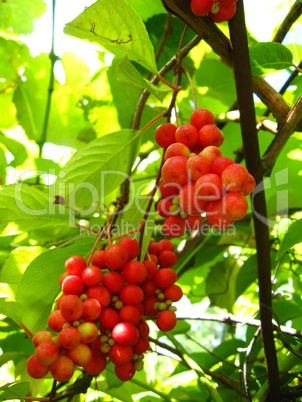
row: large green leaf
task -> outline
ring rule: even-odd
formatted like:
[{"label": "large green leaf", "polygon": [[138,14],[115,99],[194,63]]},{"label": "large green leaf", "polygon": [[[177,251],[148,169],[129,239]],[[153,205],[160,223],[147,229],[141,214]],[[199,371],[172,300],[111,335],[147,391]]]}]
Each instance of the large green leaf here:
[{"label": "large green leaf", "polygon": [[17,399],[21,401],[24,401],[24,397],[29,393],[30,387],[30,382],[26,382],[22,382],[8,383],[0,387],[0,401],[9,401]]},{"label": "large green leaf", "polygon": [[127,177],[138,152],[140,141],[140,134],[133,130],[123,130],[109,134],[90,142],[85,148],[75,153],[71,160],[65,165],[56,183],[58,193],[62,196],[69,198],[69,205],[78,208],[93,208],[93,205],[98,202],[120,185]]},{"label": "large green leaf", "polygon": [[119,81],[134,85],[140,87],[138,88],[146,89],[155,96],[161,101],[163,101],[165,97],[171,90],[170,88],[166,87],[159,88],[154,85],[149,81],[143,77],[140,73],[129,60],[126,55],[122,60],[117,67],[116,73]]},{"label": "large green leaf", "polygon": [[46,10],[46,3],[42,0],[11,0],[7,1],[0,1],[0,28],[2,32],[9,34],[28,34],[32,32],[34,27],[33,20],[39,18]]},{"label": "large green leaf", "polygon": [[64,266],[66,259],[73,255],[80,255],[87,258],[91,250],[96,239],[94,236],[89,237],[79,238],[69,244],[49,250],[41,254],[29,264],[19,283],[16,298],[22,307],[24,312],[22,323],[31,331],[35,333],[37,331],[45,328],[47,324],[47,319],[52,307],[53,302],[59,291],[59,279],[62,273],[65,271]]},{"label": "large green leaf", "polygon": [[291,52],[288,48],[281,44],[273,42],[261,42],[263,43],[258,43],[250,47],[250,58],[252,74],[254,76],[261,76],[267,74],[271,70],[282,70],[290,67],[293,63],[293,56]]},{"label": "large green leaf", "polygon": [[166,11],[161,2],[152,0],[126,0],[136,11],[144,21],[145,21],[152,17],[152,16],[164,13],[165,15]]},{"label": "large green leaf", "polygon": [[49,194],[41,191],[33,186],[20,182],[15,185],[0,186],[0,229],[4,235],[19,233],[23,231],[27,232],[49,226],[56,225],[69,225],[70,214],[63,205],[53,205],[54,198],[50,199]]},{"label": "large green leaf", "polygon": [[157,69],[153,48],[144,24],[141,18],[129,4],[124,0],[99,0],[88,7],[78,16],[72,21],[66,24],[64,31],[66,34],[98,44],[110,52],[117,55],[122,56],[126,55],[132,60],[137,62],[149,70],[155,72]]},{"label": "large green leaf", "polygon": [[14,165],[17,166],[22,165],[28,157],[28,153],[26,147],[20,142],[6,136],[0,131],[0,143],[2,143],[9,152],[11,152],[14,157]]},{"label": "large green leaf", "polygon": [[302,241],[302,219],[300,219],[293,223],[285,234],[277,254],[276,260],[282,257],[282,255],[295,245],[301,243]]}]

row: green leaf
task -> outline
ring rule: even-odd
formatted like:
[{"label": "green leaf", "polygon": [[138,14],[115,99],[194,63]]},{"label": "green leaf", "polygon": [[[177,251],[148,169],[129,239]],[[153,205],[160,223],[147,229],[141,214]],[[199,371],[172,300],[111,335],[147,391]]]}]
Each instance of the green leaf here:
[{"label": "green leaf", "polygon": [[254,45],[249,48],[250,56],[251,68],[252,76],[261,76],[266,74],[270,71],[281,70],[288,68],[293,64],[293,56],[291,52],[288,48],[281,44],[272,42],[262,42]]},{"label": "green leaf", "polygon": [[126,129],[113,133],[109,134],[90,142],[85,148],[75,153],[71,159],[64,167],[56,183],[58,193],[66,198],[66,187],[68,192],[69,204],[76,208],[93,208],[94,203],[98,202],[99,198],[103,198],[120,185],[127,177],[138,152],[140,141],[140,134],[133,130]]},{"label": "green leaf", "polygon": [[95,237],[86,237],[76,239],[71,243],[62,247],[51,249],[41,254],[29,264],[20,281],[18,287],[16,298],[26,313],[23,317],[22,322],[28,329],[34,333],[46,327],[47,323],[47,319],[50,313],[53,302],[60,290],[59,283],[59,279],[61,275],[65,270],[64,268],[66,259],[73,255],[79,255],[87,258],[93,246],[96,239]]},{"label": "green leaf", "polygon": [[257,280],[257,256],[258,255],[254,254],[248,258],[241,267],[237,276],[236,280],[235,293],[235,297],[236,299],[243,294],[246,289],[254,282]]},{"label": "green leaf", "polygon": [[127,4],[128,2],[136,11],[144,21],[148,20],[150,18],[155,15],[162,14],[166,14],[166,11],[161,3],[162,2],[151,0],[127,0]]},{"label": "green leaf", "polygon": [[7,137],[1,132],[0,133],[0,143],[2,143],[6,148],[9,152],[11,152],[14,157],[14,166],[19,166],[23,164],[27,158],[28,157],[28,153],[26,147],[20,142],[15,140],[15,139]]},{"label": "green leaf", "polygon": [[7,363],[8,361],[13,360],[21,356],[23,356],[19,354],[21,353],[15,352],[9,352],[2,354],[0,357],[0,367]]},{"label": "green leaf", "polygon": [[28,382],[23,382],[25,381],[21,382],[8,383],[1,387],[0,388],[0,402],[18,399],[21,401],[24,401],[24,397],[29,393],[30,387],[30,383]]},{"label": "green leaf", "polygon": [[64,31],[66,34],[98,44],[110,52],[123,57],[127,55],[130,59],[135,61],[151,71],[156,72],[157,70],[153,47],[151,43],[145,26],[141,18],[129,4],[124,0],[98,0],[97,2],[88,7],[78,16],[72,21],[66,24]]},{"label": "green leaf", "polygon": [[0,229],[3,235],[14,234],[19,233],[23,231],[27,232],[56,224],[57,225],[69,225],[70,220],[73,216],[73,213],[68,212],[66,208],[62,205],[54,205],[50,195],[41,191],[34,186],[32,186],[21,182],[14,185],[0,186]]},{"label": "green leaf", "polygon": [[302,219],[300,219],[293,223],[289,228],[287,232],[286,232],[282,241],[276,257],[276,260],[282,257],[282,255],[294,246],[302,242]]},{"label": "green leaf", "polygon": [[33,20],[39,18],[46,10],[46,3],[42,0],[11,0],[7,1],[0,1],[0,23],[1,31],[5,33],[12,34],[28,34],[32,32],[34,27]]},{"label": "green leaf", "polygon": [[15,287],[16,288],[23,274],[30,262],[43,252],[43,248],[39,247],[21,247],[15,249],[11,252],[2,269],[0,273],[1,282],[9,284],[10,287],[13,291]]},{"label": "green leaf", "polygon": [[1,297],[0,300],[0,314],[2,314],[18,322],[22,322],[23,311],[21,305],[17,302],[7,297]]},{"label": "green leaf", "polygon": [[154,85],[149,81],[143,77],[140,73],[129,60],[126,55],[118,65],[116,71],[118,80],[126,83],[131,84],[140,88],[146,89],[155,96],[162,102],[167,94],[172,90],[164,85],[161,89]]}]

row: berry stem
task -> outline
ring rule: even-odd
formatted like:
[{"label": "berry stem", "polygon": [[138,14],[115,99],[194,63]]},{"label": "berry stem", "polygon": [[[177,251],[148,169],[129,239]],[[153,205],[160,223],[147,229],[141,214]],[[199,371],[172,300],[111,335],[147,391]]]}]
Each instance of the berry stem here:
[{"label": "berry stem", "polygon": [[180,91],[181,89],[182,91],[182,87],[176,87],[171,84],[162,77],[157,73],[154,73],[159,80],[161,81],[176,92]]},{"label": "berry stem", "polygon": [[113,245],[112,244],[111,235],[111,227],[109,215],[109,209],[111,204],[110,203],[107,207],[106,213],[107,225],[107,235],[109,246]]},{"label": "berry stem", "polygon": [[107,227],[107,223],[106,223],[103,228],[99,234],[95,243],[87,260],[86,266],[87,265],[88,267],[90,263],[93,255],[99,242],[101,239]]},{"label": "berry stem", "polygon": [[124,233],[116,236],[111,239],[112,240],[117,240],[130,235],[131,234],[137,233],[141,232],[142,228],[144,227],[145,221],[143,218],[139,225],[137,229],[134,229]]},{"label": "berry stem", "polygon": [[49,402],[53,401],[54,397],[55,399],[56,393],[56,387],[57,381],[55,380],[53,380],[52,388],[50,394],[49,398]]},{"label": "berry stem", "polygon": [[16,322],[25,332],[28,337],[33,338],[34,335],[21,323],[22,322],[17,321]]},{"label": "berry stem", "polygon": [[[142,249],[142,245],[144,237],[144,234],[145,222],[147,218],[151,208],[152,204],[153,203],[155,194],[158,188],[158,184],[160,180],[161,176],[161,169],[164,163],[164,155],[163,153],[161,162],[154,187],[150,194],[150,198],[144,215],[143,220],[144,222],[140,232],[140,240],[139,238],[140,250],[143,250]],[[141,251],[138,257],[138,261],[142,260],[141,259]]]},{"label": "berry stem", "polygon": [[188,28],[188,25],[186,25],[182,33],[179,44],[178,49],[177,55],[177,59],[178,63],[180,62],[181,58],[181,46],[182,46],[185,34]]}]

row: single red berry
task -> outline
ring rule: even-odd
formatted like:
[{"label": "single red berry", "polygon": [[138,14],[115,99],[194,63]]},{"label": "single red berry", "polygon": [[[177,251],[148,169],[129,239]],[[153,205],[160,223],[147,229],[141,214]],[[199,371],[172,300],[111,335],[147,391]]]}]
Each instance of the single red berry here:
[{"label": "single red berry", "polygon": [[115,373],[118,378],[123,381],[126,381],[131,380],[135,373],[135,369],[133,363],[131,362],[127,364],[122,366],[115,366]]},{"label": "single red berry", "polygon": [[176,316],[174,312],[167,310],[165,310],[160,312],[156,320],[156,323],[158,327],[160,330],[165,332],[170,331],[175,327],[177,320]]},{"label": "single red berry", "polygon": [[158,242],[158,243],[161,247],[162,251],[167,250],[173,251],[174,250],[174,246],[172,242],[170,240],[166,239],[163,239]]},{"label": "single red berry", "polygon": [[35,354],[40,363],[48,366],[52,364],[58,359],[59,355],[59,349],[57,345],[53,342],[50,340],[51,341],[46,341],[39,345],[36,349]]},{"label": "single red berry", "polygon": [[133,350],[131,346],[118,344],[114,344],[110,349],[108,356],[115,366],[123,366],[131,362],[133,355]]},{"label": "single red berry", "polygon": [[174,124],[170,123],[164,123],[162,124],[156,128],[155,133],[155,140],[157,144],[161,147],[165,149],[169,147],[169,145],[170,145],[176,142],[175,136],[175,132],[177,128]]},{"label": "single red berry", "polygon": [[185,124],[178,127],[175,133],[175,138],[178,142],[183,144],[190,148],[194,147],[198,142],[198,137],[199,139],[198,132],[196,128],[196,127],[190,124]]},{"label": "single red berry", "polygon": [[86,262],[84,258],[80,256],[76,255],[68,258],[65,263],[65,267],[68,273],[74,275],[80,275],[84,268],[85,269],[86,267]]},{"label": "single red berry", "polygon": [[256,185],[254,177],[250,174],[249,175],[248,181],[242,190],[243,195],[247,196],[251,194],[254,190]]},{"label": "single red berry", "polygon": [[130,237],[126,237],[122,239],[121,239],[118,244],[126,249],[128,254],[128,260],[130,261],[134,259],[139,256],[140,251],[140,247],[139,242],[135,239]]},{"label": "single red berry", "polygon": [[196,183],[192,182],[184,186],[180,192],[179,197],[179,204],[181,208],[186,214],[191,215],[199,215],[204,212],[205,212],[206,202],[205,200],[198,196],[198,195],[195,191],[195,184]]},{"label": "single red berry", "polygon": [[163,226],[163,231],[165,235],[171,238],[177,238],[182,236],[185,232],[185,223],[183,219],[177,216],[171,216],[167,218],[166,218],[165,222]]},{"label": "single red berry", "polygon": [[191,0],[190,6],[193,13],[198,16],[203,16],[207,15],[210,11],[213,4],[214,0]]},{"label": "single red berry", "polygon": [[99,316],[101,312],[101,306],[99,302],[95,299],[93,298],[89,298],[83,301],[83,313],[81,318],[85,320],[86,321],[94,322]]},{"label": "single red berry", "polygon": [[185,144],[177,142],[177,143],[170,145],[165,152],[164,157],[164,161],[166,161],[172,157],[177,156],[182,156],[189,157],[189,156],[191,152],[190,150]]},{"label": "single red berry", "polygon": [[170,268],[163,268],[159,270],[158,271],[155,276],[155,281],[158,287],[162,288],[166,288],[173,284],[177,279],[177,275],[175,271]]},{"label": "single red berry", "polygon": [[211,164],[209,160],[205,157],[201,155],[195,155],[188,159],[187,164],[186,166],[188,175],[191,179],[195,181],[200,177],[211,172]]},{"label": "single red berry", "polygon": [[179,285],[173,284],[172,284],[164,290],[165,299],[170,300],[173,302],[176,302],[180,300],[182,298],[183,294],[182,290]]},{"label": "single red berry", "polygon": [[196,109],[192,114],[190,118],[190,124],[195,126],[198,131],[205,125],[208,124],[214,124],[215,120],[213,113],[206,109]]},{"label": "single red berry", "polygon": [[108,247],[105,251],[105,260],[107,267],[113,270],[118,270],[122,268],[128,261],[128,254],[126,249],[117,243],[116,245],[112,245]]},{"label": "single red berry", "polygon": [[167,250],[163,250],[159,255],[159,263],[160,267],[170,268],[174,266],[177,262],[177,258],[175,253],[173,251]]},{"label": "single red berry", "polygon": [[104,371],[106,367],[107,363],[107,359],[105,357],[97,355],[98,354],[92,354],[92,357],[90,361],[87,365],[83,366],[83,370],[89,374],[94,375],[94,376],[98,375]]},{"label": "single red berry", "polygon": [[185,225],[188,230],[193,231],[197,230],[202,226],[203,222],[203,217],[200,215],[195,216],[191,215],[187,215],[187,216],[185,219]]},{"label": "single red berry", "polygon": [[62,285],[62,289],[63,293],[67,295],[68,294],[78,295],[82,294],[84,289],[84,285],[83,281],[79,276],[73,275],[69,275],[63,280]]},{"label": "single red berry", "polygon": [[99,267],[95,266],[90,266],[86,268],[85,268],[82,273],[81,276],[82,280],[86,286],[90,286],[99,285],[103,280],[103,273],[101,269]]},{"label": "single red berry", "polygon": [[136,344],[133,348],[133,352],[139,355],[140,354],[144,353],[148,350],[150,346],[149,342],[146,338],[141,336]]},{"label": "single red berry", "polygon": [[144,296],[143,289],[142,291],[141,287],[135,284],[128,284],[124,286],[120,292],[120,297],[121,301],[125,304],[133,304],[135,305],[139,303],[143,300]]},{"label": "single red berry", "polygon": [[107,329],[112,329],[120,320],[119,315],[120,314],[113,309],[113,308],[108,307],[103,309],[102,309],[101,313],[98,319],[101,324]]},{"label": "single red berry", "polygon": [[188,179],[188,176],[186,166],[188,159],[187,157],[181,156],[176,156],[169,158],[164,164],[161,171],[162,177],[165,183],[174,183],[178,184],[182,186],[187,183]]},{"label": "single red berry", "polygon": [[222,156],[221,150],[217,147],[212,145],[210,146],[208,146],[201,151],[200,154],[201,155],[207,158],[211,164],[215,161],[214,160]]},{"label": "single red berry", "polygon": [[64,295],[60,304],[60,311],[62,315],[67,321],[72,321],[70,322],[77,320],[82,316],[84,308],[83,307],[83,303],[82,301],[78,296],[69,294],[70,295]]},{"label": "single red berry", "polygon": [[222,131],[216,126],[212,124],[208,124],[204,126],[199,130],[199,144],[203,147],[212,146],[210,145],[216,146],[218,147],[222,145],[224,140],[224,135]]},{"label": "single red berry", "polygon": [[136,261],[129,261],[123,268],[121,273],[127,283],[140,283],[144,281],[146,279],[147,275],[147,270],[145,266],[142,262]]},{"label": "single red berry", "polygon": [[217,22],[217,23],[221,22],[228,21],[233,17],[236,11],[236,4],[232,3],[234,4],[230,4],[226,5],[220,4],[218,13],[215,13],[209,12],[209,16],[212,20],[213,22]]},{"label": "single red berry", "polygon": [[174,183],[163,183],[165,182],[161,179],[159,183],[159,191],[162,198],[167,198],[172,199],[176,196],[177,196],[181,188],[182,187]]},{"label": "single red berry", "polygon": [[145,260],[143,263],[145,266],[147,270],[147,276],[146,280],[148,280],[152,279],[155,275],[157,271],[157,266],[154,262],[149,260]]},{"label": "single red berry", "polygon": [[110,304],[111,300],[111,295],[107,288],[105,286],[99,285],[94,285],[96,286],[89,287],[86,292],[88,298],[92,298],[97,300],[100,304],[102,308],[106,307]]},{"label": "single red berry", "polygon": [[221,230],[225,230],[229,229],[232,225],[233,224],[233,220],[229,219],[223,212],[221,200],[219,200],[215,201],[209,202],[206,210],[206,217],[209,224],[216,229]]},{"label": "single red berry", "polygon": [[[62,330],[62,326],[67,323],[68,323],[68,320],[62,315],[60,310],[56,310],[52,312],[51,313],[48,318],[48,325],[51,330],[55,332],[59,332]],[[64,295],[63,298],[65,297]]]},{"label": "single red berry", "polygon": [[50,341],[54,335],[49,331],[43,330],[41,331],[39,331],[33,336],[32,341],[35,348],[36,348],[42,343],[46,341]]},{"label": "single red berry", "polygon": [[228,157],[220,157],[216,159],[215,159],[212,164],[212,173],[221,176],[221,175],[223,171],[228,165],[236,163],[234,161],[234,160]]},{"label": "single red berry", "polygon": [[161,251],[161,247],[159,243],[154,241],[151,241],[148,247],[148,252],[152,254],[154,254],[158,256],[162,250]]},{"label": "single red berry", "polygon": [[76,347],[81,341],[81,335],[77,329],[75,327],[69,326],[70,327],[63,328],[60,332],[58,338],[60,345],[66,349],[72,349]]},{"label": "single red berry", "polygon": [[111,294],[117,293],[121,290],[124,284],[124,279],[122,275],[118,272],[114,271],[109,271],[104,275],[103,282],[104,285],[108,290]]},{"label": "single red berry", "polygon": [[227,217],[233,220],[241,220],[245,215],[247,211],[248,207],[248,203],[246,198],[242,193],[236,192],[228,192],[222,199],[222,204],[224,209],[225,207],[225,213]]},{"label": "single red berry", "polygon": [[92,261],[91,259],[92,265],[93,265],[98,267],[102,269],[106,269],[107,267],[106,263],[105,262],[105,250],[98,250],[92,257]]},{"label": "single red berry", "polygon": [[210,173],[200,177],[196,182],[195,185],[195,191],[198,197],[199,198],[206,201],[213,201],[221,198],[223,193],[222,182],[220,176],[217,175],[212,173]]},{"label": "single red berry", "polygon": [[64,355],[60,355],[57,361],[49,367],[50,371],[50,372],[55,380],[61,382],[65,382],[69,381],[72,377],[73,376],[75,367],[74,366],[74,362],[68,357]]},{"label": "single red berry", "polygon": [[238,192],[242,191],[247,184],[249,180],[249,174],[247,170],[244,166],[237,163],[235,163],[226,167],[222,173],[221,177],[222,183],[225,188],[228,192]]},{"label": "single red berry", "polygon": [[149,280],[147,280],[141,284],[141,287],[144,293],[144,296],[147,297],[154,296],[158,286],[157,285],[155,281],[156,280],[151,279]]},{"label": "single red berry", "polygon": [[40,379],[44,377],[48,374],[49,370],[49,367],[40,363],[35,354],[31,356],[30,356],[27,362],[26,366],[28,374],[33,378],[38,379]]},{"label": "single red berry", "polygon": [[139,322],[140,318],[140,313],[138,309],[135,305],[126,305],[122,307],[122,308],[119,312],[120,321],[129,322],[135,325]]},{"label": "single red berry", "polygon": [[116,343],[124,345],[133,346],[137,343],[137,342],[139,338],[139,333],[136,327],[132,324],[128,322],[119,322],[113,327],[112,332],[112,337]]},{"label": "single red berry", "polygon": [[156,208],[158,213],[161,217],[165,218],[171,215],[170,209],[173,205],[173,204],[172,200],[167,198],[162,198],[157,204]]}]

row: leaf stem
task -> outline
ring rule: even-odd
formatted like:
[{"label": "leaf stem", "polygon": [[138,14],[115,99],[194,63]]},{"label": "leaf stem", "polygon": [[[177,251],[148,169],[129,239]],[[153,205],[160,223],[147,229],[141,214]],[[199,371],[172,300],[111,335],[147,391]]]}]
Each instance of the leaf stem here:
[{"label": "leaf stem", "polygon": [[98,244],[106,230],[107,226],[107,223],[106,223],[99,234],[95,243],[87,260],[86,266],[87,265],[88,267],[90,263],[93,255],[95,251]]}]

